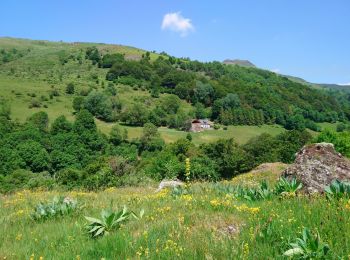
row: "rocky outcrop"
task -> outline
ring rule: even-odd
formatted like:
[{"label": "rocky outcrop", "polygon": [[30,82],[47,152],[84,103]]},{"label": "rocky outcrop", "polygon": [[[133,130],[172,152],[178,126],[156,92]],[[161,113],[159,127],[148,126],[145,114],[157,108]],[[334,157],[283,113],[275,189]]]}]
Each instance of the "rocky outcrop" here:
[{"label": "rocky outcrop", "polygon": [[350,160],[344,157],[339,153],[335,151],[333,144],[329,143],[318,143],[305,146],[296,154],[295,162],[282,173],[282,175],[288,178],[296,177],[300,181],[302,182],[304,191],[308,193],[323,192],[325,187],[331,184],[332,181],[336,179],[344,181],[350,181]]},{"label": "rocky outcrop", "polygon": [[247,60],[233,59],[235,60],[227,59],[223,61],[223,64],[230,65],[237,65],[245,67],[255,67],[255,65],[249,61]]}]

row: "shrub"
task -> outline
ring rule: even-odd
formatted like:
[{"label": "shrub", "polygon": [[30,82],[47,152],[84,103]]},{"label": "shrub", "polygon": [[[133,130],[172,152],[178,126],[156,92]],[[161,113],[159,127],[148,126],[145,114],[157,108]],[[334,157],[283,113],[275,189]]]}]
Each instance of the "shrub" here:
[{"label": "shrub", "polygon": [[35,141],[29,140],[31,141],[26,141],[21,143],[17,146],[18,152],[28,168],[29,168],[34,172],[39,172],[47,170],[51,169],[50,168],[50,157],[48,153],[43,146],[39,143]]},{"label": "shrub", "polygon": [[48,127],[49,120],[47,112],[41,111],[39,112],[38,112],[29,117],[27,121],[31,123],[37,128],[42,131],[47,131]]},{"label": "shrub", "polygon": [[214,160],[212,160],[206,156],[202,156],[200,157],[195,157],[191,159],[191,173],[190,171],[191,180],[201,180],[216,181],[220,178],[219,174],[217,170],[218,167]]},{"label": "shrub", "polygon": [[321,133],[315,140],[315,142],[324,142],[333,143],[335,147],[336,150],[340,153],[348,157],[350,157],[350,132],[345,132],[337,133],[333,131],[327,130]]},{"label": "shrub", "polygon": [[145,171],[146,175],[152,178],[157,180],[168,179],[172,179],[176,177],[183,176],[185,171],[185,167],[184,163],[180,162],[176,156],[171,153],[167,151],[163,151],[153,155],[149,161],[145,168]]},{"label": "shrub", "polygon": [[89,94],[86,98],[84,106],[88,111],[98,118],[107,121],[111,121],[112,117],[112,105],[111,101],[105,94],[94,91]]},{"label": "shrub", "polygon": [[109,82],[106,89],[106,93],[110,95],[115,96],[117,95],[117,91],[113,83],[111,82]]},{"label": "shrub", "polygon": [[57,117],[53,123],[52,123],[50,132],[54,135],[56,134],[63,133],[67,133],[71,131],[73,127],[71,123],[68,121],[64,115]]},{"label": "shrub", "polygon": [[60,94],[58,90],[56,89],[52,89],[49,94],[50,96],[54,97],[57,96],[55,97],[60,96]]},{"label": "shrub", "polygon": [[6,119],[10,119],[11,109],[9,102],[6,101],[1,98],[0,99],[0,117],[5,117]]},{"label": "shrub", "polygon": [[75,87],[73,83],[68,83],[66,87],[66,93],[69,94],[74,94],[75,92]]},{"label": "shrub", "polygon": [[83,171],[75,169],[67,168],[66,168],[57,172],[55,176],[56,179],[59,184],[63,185],[69,189],[78,187],[82,186],[82,182],[84,177],[84,175]]},{"label": "shrub", "polygon": [[140,139],[141,144],[140,145],[140,150],[143,151],[152,151],[161,150],[165,144],[163,139],[161,138],[159,133],[157,127],[151,123],[146,123],[143,128],[143,133]]},{"label": "shrub", "polygon": [[41,106],[41,102],[35,99],[32,99],[30,102],[29,106],[27,107],[32,108],[40,108]]},{"label": "shrub", "polygon": [[338,123],[336,129],[337,132],[342,132],[346,130],[347,128],[346,124],[345,124],[341,122],[342,123]]},{"label": "shrub", "polygon": [[113,126],[111,130],[109,139],[111,143],[115,144],[113,145],[118,145],[123,142],[127,140],[128,134],[127,130],[125,129],[123,129],[118,125],[117,124]]},{"label": "shrub", "polygon": [[46,172],[40,173],[34,173],[28,170],[18,169],[7,175],[3,177],[0,181],[0,192],[4,193],[11,192],[17,190],[27,189],[44,188],[49,188],[49,189],[53,187],[55,183],[54,179]]},{"label": "shrub", "polygon": [[80,97],[75,97],[73,100],[73,108],[75,111],[79,111],[84,107],[84,103],[85,101],[84,97],[78,96]]},{"label": "shrub", "polygon": [[129,107],[128,107],[121,112],[120,117],[121,121],[122,121],[129,125],[136,126],[143,126],[148,120],[148,111],[146,107],[142,104],[140,103],[136,103]]}]

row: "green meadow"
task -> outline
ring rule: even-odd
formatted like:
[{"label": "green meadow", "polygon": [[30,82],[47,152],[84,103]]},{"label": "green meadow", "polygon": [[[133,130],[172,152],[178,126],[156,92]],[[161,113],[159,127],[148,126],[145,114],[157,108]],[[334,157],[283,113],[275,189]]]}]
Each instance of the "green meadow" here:
[{"label": "green meadow", "polygon": [[[348,259],[350,252],[350,202],[346,200],[329,202],[323,195],[312,197],[301,195],[288,197],[274,196],[268,199],[249,201],[233,196],[229,187],[235,187],[238,183],[248,185],[257,185],[261,178],[260,174],[271,183],[277,182],[279,173],[263,172],[239,176],[230,181],[218,183],[193,183],[187,190],[187,194],[178,194],[171,190],[164,190],[155,194],[156,185],[125,188],[111,188],[101,192],[59,191],[22,191],[9,195],[0,195],[0,221],[2,228],[0,239],[0,255],[2,259],[286,259],[282,254],[290,248],[290,244],[301,236],[301,232],[306,228],[310,229],[312,234],[319,233],[323,243],[327,243],[330,249],[327,258],[314,258],[318,259]],[[91,238],[85,227],[88,222],[83,216],[100,218],[100,212],[105,209],[121,210],[124,206],[137,213],[144,209],[144,216],[140,219],[131,219],[116,229],[101,237]],[[77,200],[79,208],[71,214],[35,221],[30,217],[37,202],[50,202],[55,196],[62,196]]]}]

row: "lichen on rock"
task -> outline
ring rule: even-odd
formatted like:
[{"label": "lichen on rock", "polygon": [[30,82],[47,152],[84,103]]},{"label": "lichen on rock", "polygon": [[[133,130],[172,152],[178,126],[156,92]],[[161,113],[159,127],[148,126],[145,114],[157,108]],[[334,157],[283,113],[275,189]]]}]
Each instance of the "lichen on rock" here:
[{"label": "lichen on rock", "polygon": [[303,183],[303,190],[308,193],[323,192],[326,186],[330,185],[333,180],[350,181],[350,161],[335,150],[333,144],[329,143],[317,143],[304,146],[296,155],[295,162],[281,174],[285,177],[290,178],[294,177]]}]

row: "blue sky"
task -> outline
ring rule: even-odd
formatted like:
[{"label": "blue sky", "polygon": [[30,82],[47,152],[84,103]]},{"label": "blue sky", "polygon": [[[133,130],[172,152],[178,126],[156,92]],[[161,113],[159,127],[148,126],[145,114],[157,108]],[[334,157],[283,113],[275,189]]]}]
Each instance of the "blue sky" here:
[{"label": "blue sky", "polygon": [[216,60],[221,61],[227,58],[248,59],[259,67],[276,71],[280,73],[301,77],[311,82],[324,83],[350,83],[350,0],[232,0],[203,1],[191,0],[85,0],[62,0],[58,1],[40,0],[0,0],[0,36],[7,36],[36,39],[114,43],[133,46],[149,50],[164,51],[175,56],[208,61]]}]

